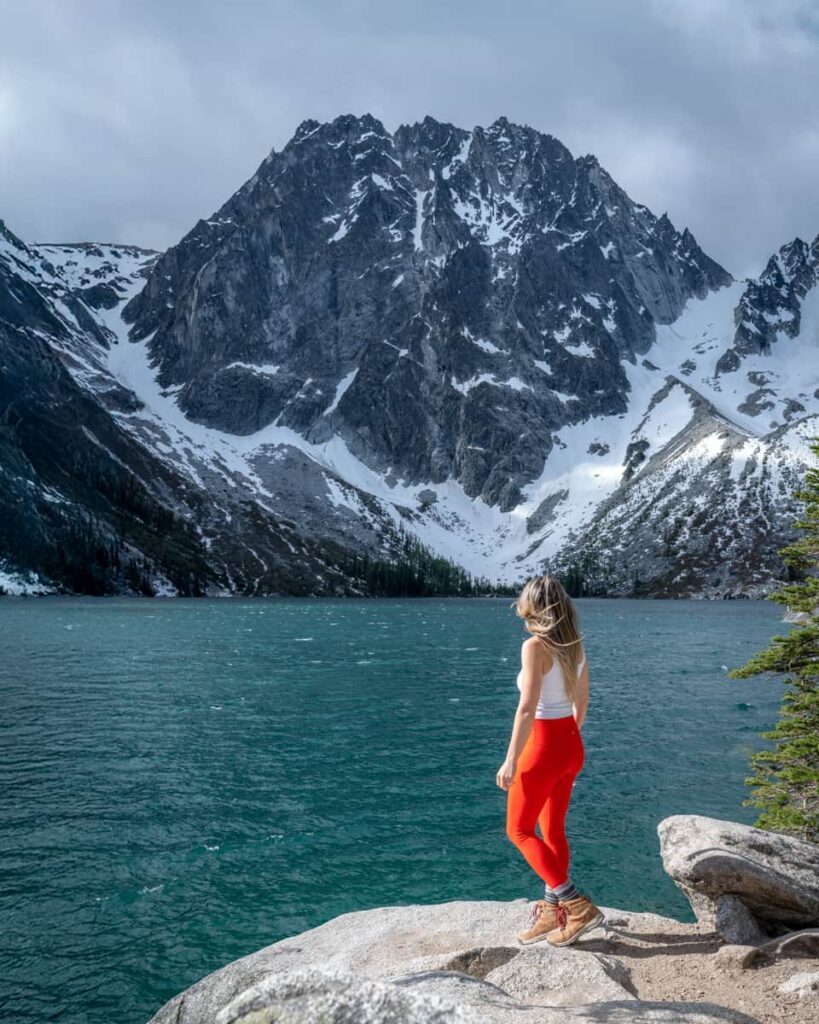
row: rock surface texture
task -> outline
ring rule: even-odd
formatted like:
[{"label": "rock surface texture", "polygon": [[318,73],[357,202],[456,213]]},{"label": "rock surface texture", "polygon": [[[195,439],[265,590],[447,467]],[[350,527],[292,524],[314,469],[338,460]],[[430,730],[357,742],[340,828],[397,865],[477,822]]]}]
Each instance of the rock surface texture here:
[{"label": "rock surface texture", "polygon": [[[814,1024],[819,973],[819,928],[800,928],[766,941],[753,942],[767,927],[782,931],[792,924],[816,919],[819,848],[784,836],[725,821],[689,815],[669,817],[658,826],[664,867],[691,898],[699,920],[692,925],[649,913],[636,913],[603,907],[605,923],[568,948],[552,948],[545,942],[521,947],[515,938],[529,915],[526,899],[389,906],[342,914],[312,929],[277,942],[208,975],[160,1008],[149,1024],[310,1024],[319,1020],[363,1024],[493,1024],[583,1022],[711,1024]],[[713,928],[721,912],[734,918],[738,936],[729,942]]]},{"label": "rock surface texture", "polygon": [[[737,281],[701,249],[693,236],[629,197],[591,155],[575,157],[556,138],[502,119],[470,131],[429,118],[389,133],[375,117],[345,115],[325,124],[307,120],[223,206],[162,255],[126,246],[26,245],[0,223],[0,350],[14,356],[0,363],[0,427],[13,471],[0,496],[0,514],[33,484],[56,507],[105,539],[128,534],[133,509],[93,505],[86,463],[96,462],[96,480],[129,471],[133,489],[150,491],[156,461],[164,468],[150,498],[185,524],[172,527],[184,549],[193,532],[205,566],[194,566],[197,587],[224,593],[355,593],[360,586],[349,566],[355,552],[388,558],[400,551],[399,527],[478,576],[511,584],[545,568],[571,570],[589,588],[624,594],[758,594],[784,571],[776,551],[789,538],[797,509],[792,494],[810,460],[809,439],[819,431],[819,244],[796,239],[774,254],[757,280]],[[88,457],[56,447],[54,471],[38,458],[37,443],[48,443],[49,418],[38,397],[50,387],[60,362],[88,408],[72,414]],[[0,573],[38,571],[58,587],[71,584],[55,559],[39,561],[16,527],[0,542]],[[192,586],[144,540],[127,538],[163,593]],[[55,548],[72,543],[63,522],[46,508],[40,526]],[[102,573],[113,588],[129,585],[115,566]],[[19,365],[28,347],[45,350],[34,366]],[[141,454],[108,443],[125,432]],[[15,399],[23,373],[29,390]]]},{"label": "rock surface texture", "polygon": [[525,899],[506,902],[485,901],[387,907],[344,914],[302,934],[281,941],[213,973],[162,1007],[150,1024],[229,1024],[283,1021],[294,1024],[323,1019],[378,1024],[383,1021],[407,1022],[528,1022],[552,1024],[562,1021],[683,1022],[689,1024],[748,1021],[752,1018],[706,1001],[688,1000],[666,1003],[636,998],[627,958],[615,954],[630,950],[632,956],[640,955],[640,934],[674,936],[680,924],[652,914],[629,914],[606,907],[607,925],[589,933],[572,948],[554,949],[544,943],[523,947],[514,938],[528,912]]},{"label": "rock surface texture", "polygon": [[815,997],[819,996],[819,972],[797,972],[785,982],[780,985],[779,990],[785,994],[794,994],[801,998]]},{"label": "rock surface texture", "polygon": [[692,815],[680,815],[665,819],[658,827],[664,868],[688,898],[698,919],[705,927],[714,928],[729,942],[752,942],[763,936],[754,932],[754,926],[773,935],[819,926],[819,846],[790,837],[732,822]]}]

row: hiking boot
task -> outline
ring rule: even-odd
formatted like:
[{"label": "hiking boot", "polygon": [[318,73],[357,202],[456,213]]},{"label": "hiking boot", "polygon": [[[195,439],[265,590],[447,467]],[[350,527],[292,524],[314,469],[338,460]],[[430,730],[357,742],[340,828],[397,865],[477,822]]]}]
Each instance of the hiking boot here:
[{"label": "hiking boot", "polygon": [[558,908],[558,926],[546,937],[551,946],[566,946],[575,942],[580,936],[601,924],[605,919],[604,915],[592,902],[586,895],[580,895],[572,899],[560,902]]},{"label": "hiking boot", "polygon": [[527,929],[517,935],[518,941],[523,944],[529,944],[544,939],[550,931],[554,930],[559,924],[558,907],[545,900],[537,900],[532,908]]}]

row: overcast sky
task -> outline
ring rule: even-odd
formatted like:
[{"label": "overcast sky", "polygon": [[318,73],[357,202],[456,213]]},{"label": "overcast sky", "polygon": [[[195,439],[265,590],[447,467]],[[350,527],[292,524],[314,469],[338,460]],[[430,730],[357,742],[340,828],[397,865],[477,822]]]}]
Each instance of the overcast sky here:
[{"label": "overcast sky", "polygon": [[735,275],[757,274],[774,249],[797,234],[812,241],[819,229],[819,1],[775,0],[450,0],[372,3],[360,0],[0,0],[0,217],[27,241],[119,241],[163,249],[220,206],[254,171],[271,147],[282,148],[302,119],[372,112],[390,129],[431,115],[469,129],[503,116],[557,136],[576,156],[591,151],[633,198],[692,230],[703,248]]}]

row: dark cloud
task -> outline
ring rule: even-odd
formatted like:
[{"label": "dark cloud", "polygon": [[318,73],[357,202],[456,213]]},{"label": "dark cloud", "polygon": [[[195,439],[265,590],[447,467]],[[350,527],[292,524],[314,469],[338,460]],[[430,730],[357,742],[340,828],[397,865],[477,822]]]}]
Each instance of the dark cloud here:
[{"label": "dark cloud", "polygon": [[118,240],[162,248],[177,240],[199,217],[211,214],[255,169],[270,147],[281,148],[301,120],[370,111],[391,129],[429,114],[468,128],[503,115],[557,136],[575,153],[593,152],[633,198],[691,228],[705,249],[735,274],[756,273],[772,250],[797,234],[810,239],[819,231],[819,192],[815,184],[819,152],[819,29],[814,4],[783,0],[571,0],[556,2],[457,0],[405,4],[310,0],[297,3],[188,0],[7,2],[2,5],[4,31],[0,43],[0,214],[18,234],[29,240]]}]

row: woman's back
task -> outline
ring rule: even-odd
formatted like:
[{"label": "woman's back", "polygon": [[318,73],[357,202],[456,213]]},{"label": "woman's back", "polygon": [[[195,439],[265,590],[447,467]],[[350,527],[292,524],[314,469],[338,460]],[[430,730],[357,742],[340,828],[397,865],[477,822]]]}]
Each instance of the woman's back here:
[{"label": "woman's back", "polygon": [[[558,657],[553,657],[551,668],[542,677],[540,696],[535,715],[536,718],[559,718],[573,715],[573,705],[567,694],[563,670]],[[518,689],[522,689],[522,669],[518,674],[516,682]],[[582,670],[585,660],[584,653],[578,666],[578,676]]]}]

